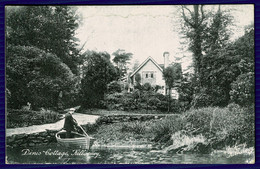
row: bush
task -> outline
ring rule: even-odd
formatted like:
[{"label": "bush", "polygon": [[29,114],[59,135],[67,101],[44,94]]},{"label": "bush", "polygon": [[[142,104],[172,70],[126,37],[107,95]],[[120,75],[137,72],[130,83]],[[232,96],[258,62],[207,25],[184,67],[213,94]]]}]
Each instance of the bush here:
[{"label": "bush", "polygon": [[204,89],[202,89],[201,88],[200,93],[195,94],[195,95],[191,103],[192,107],[195,108],[199,108],[211,106],[213,102],[211,96],[207,94],[205,87]]},{"label": "bush", "polygon": [[162,120],[155,122],[151,127],[151,132],[154,133],[154,141],[158,142],[166,142],[170,140],[172,134],[183,129],[185,123],[187,123],[178,115],[174,115],[176,116],[169,116],[165,118]]},{"label": "bush", "polygon": [[7,128],[24,127],[34,125],[38,125],[42,124],[51,123],[55,122],[59,120],[59,113],[55,112],[56,111],[42,109],[41,111],[23,110],[8,109],[7,112]]},{"label": "bush", "polygon": [[213,109],[215,108],[202,108],[200,109],[193,109],[189,111],[184,114],[184,118],[185,118],[187,122],[187,126],[189,126],[185,129],[190,131],[194,130],[197,130],[197,133],[208,133],[210,130],[210,124],[212,117],[213,114],[215,110]]},{"label": "bush", "polygon": [[150,124],[149,122],[142,122],[137,121],[133,122],[126,122],[122,124],[122,126],[121,131],[124,132],[132,132],[136,134],[145,134],[145,133],[147,130],[147,126],[151,125]]},{"label": "bush", "polygon": [[255,140],[254,131],[255,131],[254,124],[254,107],[243,108],[238,105],[234,104],[230,104],[225,108],[212,107],[197,109],[192,109],[188,111],[181,115],[170,116],[153,124],[150,130],[155,134],[154,141],[165,142],[169,141],[171,137],[174,133],[182,130],[192,137],[194,136],[201,135],[210,141],[213,147],[216,146],[222,148],[226,146],[233,146],[233,145],[246,143],[248,147],[249,146],[254,146],[254,138]]},{"label": "bush", "polygon": [[[168,97],[150,90],[151,91],[139,90],[136,89],[131,93],[124,92],[120,93],[115,93],[107,94],[105,97],[104,103],[106,107],[110,110],[124,110],[128,111],[135,110],[147,110],[145,111],[151,110],[155,110],[159,111],[164,112],[168,111]],[[183,111],[184,109],[178,101],[172,99],[171,102],[171,112],[169,113],[179,113]]]},{"label": "bush", "polygon": [[246,143],[249,145],[253,145],[254,141],[254,113],[253,109],[245,108],[240,107],[239,105],[232,104],[225,108],[214,108],[212,107],[199,109],[191,110],[185,113],[185,118],[187,122],[186,130],[190,131],[195,135],[202,134],[208,138],[215,138],[217,142],[225,142],[226,145],[233,145],[239,143]]},{"label": "bush", "polygon": [[143,90],[148,91],[154,90],[153,89],[150,83],[145,83],[143,86]]},{"label": "bush", "polygon": [[123,90],[121,90],[121,86],[119,82],[115,81],[112,82],[107,85],[108,94],[109,93],[119,93]]},{"label": "bush", "polygon": [[255,89],[254,80],[254,72],[249,72],[249,73],[238,76],[237,80],[231,84],[231,92],[230,90],[231,101],[242,106],[249,106],[253,104],[255,100],[255,94],[254,87]]}]

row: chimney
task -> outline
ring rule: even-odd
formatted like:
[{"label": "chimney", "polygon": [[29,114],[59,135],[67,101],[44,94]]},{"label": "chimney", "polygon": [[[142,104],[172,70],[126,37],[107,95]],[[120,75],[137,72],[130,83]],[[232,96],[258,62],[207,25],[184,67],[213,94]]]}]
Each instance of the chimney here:
[{"label": "chimney", "polygon": [[169,52],[165,52],[163,53],[164,61],[164,68],[167,68],[169,65]]}]

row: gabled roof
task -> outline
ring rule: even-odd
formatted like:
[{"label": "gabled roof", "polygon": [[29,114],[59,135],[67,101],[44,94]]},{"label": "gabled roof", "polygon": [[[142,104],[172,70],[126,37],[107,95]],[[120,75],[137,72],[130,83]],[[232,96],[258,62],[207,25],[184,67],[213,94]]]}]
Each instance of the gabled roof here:
[{"label": "gabled roof", "polygon": [[162,73],[163,71],[163,70],[161,66],[150,56],[135,70],[130,76],[130,77],[134,76],[146,63],[150,60],[157,66],[155,67],[159,67],[158,68]]}]

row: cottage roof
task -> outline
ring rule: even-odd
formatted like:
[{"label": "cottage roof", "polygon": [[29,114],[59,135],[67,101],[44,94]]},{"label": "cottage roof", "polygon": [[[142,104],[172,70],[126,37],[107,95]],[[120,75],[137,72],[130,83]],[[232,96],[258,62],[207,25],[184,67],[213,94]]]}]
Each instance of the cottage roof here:
[{"label": "cottage roof", "polygon": [[150,55],[135,71],[130,75],[130,77],[134,76],[150,59],[152,62],[153,63],[157,66],[155,67],[159,67],[157,68],[162,72],[163,72],[163,68],[161,66],[163,65],[159,65]]}]

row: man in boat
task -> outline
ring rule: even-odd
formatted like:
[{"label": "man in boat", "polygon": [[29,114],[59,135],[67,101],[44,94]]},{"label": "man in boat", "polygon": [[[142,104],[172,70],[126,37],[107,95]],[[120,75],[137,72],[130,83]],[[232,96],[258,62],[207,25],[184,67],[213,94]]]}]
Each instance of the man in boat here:
[{"label": "man in boat", "polygon": [[77,121],[72,117],[72,114],[76,111],[74,110],[76,109],[73,108],[69,109],[68,113],[65,114],[65,120],[63,128],[64,129],[66,130],[66,138],[73,138],[73,136],[71,132],[74,131],[76,131],[76,128],[78,125]]}]

